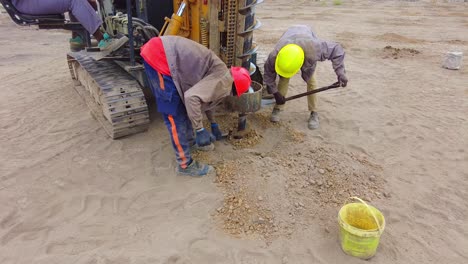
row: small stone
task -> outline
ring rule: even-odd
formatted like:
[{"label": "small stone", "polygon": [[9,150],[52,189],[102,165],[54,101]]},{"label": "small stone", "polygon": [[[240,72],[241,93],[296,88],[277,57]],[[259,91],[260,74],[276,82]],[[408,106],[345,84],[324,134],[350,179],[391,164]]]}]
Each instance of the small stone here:
[{"label": "small stone", "polygon": [[263,197],[261,196],[259,196],[257,197],[258,201],[263,201]]},{"label": "small stone", "polygon": [[294,207],[299,207],[300,206],[299,203],[296,202],[294,205],[296,206]]},{"label": "small stone", "polygon": [[62,181],[58,180],[57,179],[54,183],[59,186],[62,187],[66,184]]},{"label": "small stone", "polygon": [[282,258],[282,264],[286,264],[289,263],[288,259],[286,256]]},{"label": "small stone", "polygon": [[134,236],[142,229],[138,226],[133,226],[129,228],[128,233],[129,235]]},{"label": "small stone", "polygon": [[222,212],[223,211],[223,207],[220,207],[215,210],[218,212]]},{"label": "small stone", "polygon": [[329,226],[325,227],[325,231],[326,233],[330,233],[329,227],[327,227]]},{"label": "small stone", "polygon": [[385,192],[383,193],[384,197],[389,198],[391,197],[391,193],[389,192]]},{"label": "small stone", "polygon": [[260,224],[261,224],[265,223],[265,219],[261,217],[259,217],[257,222]]},{"label": "small stone", "polygon": [[298,202],[298,205],[302,207],[306,207],[305,206],[302,202]]},{"label": "small stone", "polygon": [[315,180],[311,180],[308,182],[312,185],[315,185],[316,183],[316,181]]},{"label": "small stone", "polygon": [[247,209],[249,209],[251,207],[247,204],[246,204],[243,206]]},{"label": "small stone", "polygon": [[317,171],[321,174],[324,174],[325,172],[325,170],[324,169],[320,169]]},{"label": "small stone", "polygon": [[323,182],[319,180],[317,183],[318,186],[322,186],[323,184]]},{"label": "small stone", "polygon": [[233,205],[230,205],[229,208],[229,210],[233,210],[234,209]]},{"label": "small stone", "polygon": [[376,176],[372,175],[370,177],[369,175],[369,180],[373,182],[376,180]]}]

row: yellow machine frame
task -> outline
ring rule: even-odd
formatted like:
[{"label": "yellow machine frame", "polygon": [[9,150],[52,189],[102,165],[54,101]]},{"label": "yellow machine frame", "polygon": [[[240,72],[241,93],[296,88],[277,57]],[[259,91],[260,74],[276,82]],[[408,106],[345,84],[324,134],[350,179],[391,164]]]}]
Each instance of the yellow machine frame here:
[{"label": "yellow machine frame", "polygon": [[[240,66],[249,67],[247,61],[256,49],[255,45],[251,45],[253,31],[261,25],[256,19],[250,26],[246,28],[246,20],[249,16],[253,18],[253,7],[263,2],[263,0],[174,0],[173,3],[175,12],[170,18],[166,17],[164,25],[160,32],[160,35],[179,35],[193,40],[209,48],[213,51],[229,66]],[[221,32],[226,34],[225,43],[221,43]],[[249,47],[244,46],[246,42],[249,43]],[[220,17],[220,10],[223,15]],[[219,6],[222,2],[223,7]]]}]

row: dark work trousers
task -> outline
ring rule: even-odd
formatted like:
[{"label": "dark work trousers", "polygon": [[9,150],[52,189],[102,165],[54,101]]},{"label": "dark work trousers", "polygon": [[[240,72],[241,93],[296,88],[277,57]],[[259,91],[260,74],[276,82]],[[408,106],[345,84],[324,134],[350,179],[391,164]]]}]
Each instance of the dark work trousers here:
[{"label": "dark work trousers", "polygon": [[145,62],[144,64],[150,87],[156,99],[157,109],[163,116],[165,124],[171,137],[173,147],[176,154],[177,161],[180,167],[184,169],[192,162],[190,151],[190,145],[193,143],[194,139],[192,124],[187,114],[184,104],[179,95],[176,87],[171,77],[161,74]]}]

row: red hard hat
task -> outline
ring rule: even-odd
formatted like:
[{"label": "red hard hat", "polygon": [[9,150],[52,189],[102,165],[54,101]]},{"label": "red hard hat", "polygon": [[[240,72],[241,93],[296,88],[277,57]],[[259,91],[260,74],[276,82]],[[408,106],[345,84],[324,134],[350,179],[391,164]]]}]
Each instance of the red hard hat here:
[{"label": "red hard hat", "polygon": [[244,68],[242,67],[232,67],[230,68],[231,72],[233,78],[238,98],[239,97],[248,90],[251,84],[251,80],[249,72]]}]

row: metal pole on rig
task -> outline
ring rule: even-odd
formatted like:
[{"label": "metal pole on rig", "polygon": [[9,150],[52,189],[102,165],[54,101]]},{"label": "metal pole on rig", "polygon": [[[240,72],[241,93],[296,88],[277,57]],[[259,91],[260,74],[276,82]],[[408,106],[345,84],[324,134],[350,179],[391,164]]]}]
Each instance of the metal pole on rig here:
[{"label": "metal pole on rig", "polygon": [[132,22],[132,15],[131,0],[126,0],[127,15],[128,31],[129,38],[130,56],[130,60],[131,66],[135,66],[135,62],[134,45],[133,27]]}]

